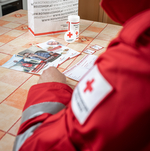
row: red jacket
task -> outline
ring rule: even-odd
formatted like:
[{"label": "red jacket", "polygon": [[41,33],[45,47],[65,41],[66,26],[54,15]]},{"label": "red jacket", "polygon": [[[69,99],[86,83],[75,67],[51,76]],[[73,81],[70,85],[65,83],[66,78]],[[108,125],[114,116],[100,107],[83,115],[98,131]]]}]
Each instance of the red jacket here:
[{"label": "red jacket", "polygon": [[84,77],[78,84],[72,95],[72,89],[65,84],[57,83],[48,83],[38,84],[31,87],[23,112],[22,121],[14,147],[14,151],[74,151],[78,150],[85,151],[150,151],[150,10],[147,10],[133,17],[127,21],[117,38],[110,43],[106,52],[99,57],[95,63],[95,65]]}]

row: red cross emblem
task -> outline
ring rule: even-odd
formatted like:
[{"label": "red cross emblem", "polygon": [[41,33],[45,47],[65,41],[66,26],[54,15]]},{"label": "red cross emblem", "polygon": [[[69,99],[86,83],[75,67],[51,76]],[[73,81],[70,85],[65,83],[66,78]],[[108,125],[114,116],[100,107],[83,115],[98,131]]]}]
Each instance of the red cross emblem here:
[{"label": "red cross emblem", "polygon": [[70,31],[68,35],[67,33],[67,35],[70,39],[72,35],[73,35]]},{"label": "red cross emblem", "polygon": [[94,79],[90,80],[92,81],[87,81],[86,84],[86,88],[84,90],[84,94],[88,89],[91,93],[92,89],[93,91],[92,84],[94,81]]}]

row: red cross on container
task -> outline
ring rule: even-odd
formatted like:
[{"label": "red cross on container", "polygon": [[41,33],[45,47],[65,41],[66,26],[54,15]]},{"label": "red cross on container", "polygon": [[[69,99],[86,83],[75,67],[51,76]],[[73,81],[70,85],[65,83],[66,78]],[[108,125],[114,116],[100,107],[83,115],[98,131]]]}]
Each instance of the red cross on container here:
[{"label": "red cross on container", "polygon": [[73,34],[70,32],[68,32],[70,33],[66,35],[70,38],[71,38]]},{"label": "red cross on container", "polygon": [[84,90],[84,94],[88,89],[91,93],[92,89],[93,91],[92,84],[94,81],[94,79],[90,80],[92,81],[87,81],[86,84],[86,88]]}]

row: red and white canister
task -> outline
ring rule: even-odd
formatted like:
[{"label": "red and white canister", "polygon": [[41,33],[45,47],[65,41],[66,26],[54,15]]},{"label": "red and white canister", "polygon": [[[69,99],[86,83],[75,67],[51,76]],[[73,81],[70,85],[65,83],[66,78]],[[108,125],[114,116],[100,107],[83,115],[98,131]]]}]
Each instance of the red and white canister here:
[{"label": "red and white canister", "polygon": [[80,16],[76,15],[69,15],[68,18],[68,23],[67,21],[68,25],[68,31],[73,31],[76,35],[76,40],[80,39],[79,38],[79,26],[80,20]]}]

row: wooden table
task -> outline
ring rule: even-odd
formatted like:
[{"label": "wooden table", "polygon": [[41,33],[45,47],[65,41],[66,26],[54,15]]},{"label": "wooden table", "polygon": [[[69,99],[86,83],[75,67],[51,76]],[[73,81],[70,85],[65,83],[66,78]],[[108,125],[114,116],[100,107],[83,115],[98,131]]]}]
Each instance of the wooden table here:
[{"label": "wooden table", "polygon": [[[95,52],[94,55],[99,55],[105,51],[107,46],[111,39],[115,37],[122,27],[121,26],[86,20],[81,19],[80,24],[80,36],[79,41],[69,44],[64,41],[64,33],[62,34],[51,35],[40,37],[34,37],[28,30],[28,19],[26,10],[20,10],[7,15],[0,18],[0,66],[6,62],[15,54],[30,47],[35,44],[45,42],[51,39],[53,39],[68,47],[80,52],[82,53],[77,57],[68,60],[59,66],[58,69],[62,72],[75,64],[79,61],[86,55],[83,51],[88,48],[89,48],[93,45],[98,44],[104,48]],[[14,140],[17,133],[20,122],[23,107],[25,103],[29,88],[33,85],[37,83],[39,76],[37,75],[30,74],[0,67],[0,151],[11,151],[13,147]],[[70,87],[74,88],[77,83],[78,82],[67,78],[67,83]]]}]

